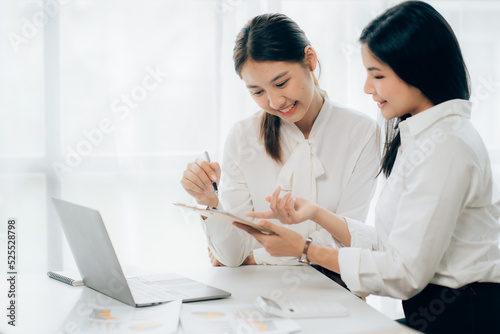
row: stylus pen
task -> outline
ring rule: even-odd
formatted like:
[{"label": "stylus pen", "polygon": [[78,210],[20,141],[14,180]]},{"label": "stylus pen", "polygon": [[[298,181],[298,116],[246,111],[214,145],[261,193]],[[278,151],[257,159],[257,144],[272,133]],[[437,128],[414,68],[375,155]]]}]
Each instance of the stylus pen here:
[{"label": "stylus pen", "polygon": [[[218,198],[218,190],[217,185],[215,181],[212,182],[212,184],[216,195]],[[209,155],[207,151],[203,152],[205,153],[205,157],[207,162],[210,163],[211,161]]]}]

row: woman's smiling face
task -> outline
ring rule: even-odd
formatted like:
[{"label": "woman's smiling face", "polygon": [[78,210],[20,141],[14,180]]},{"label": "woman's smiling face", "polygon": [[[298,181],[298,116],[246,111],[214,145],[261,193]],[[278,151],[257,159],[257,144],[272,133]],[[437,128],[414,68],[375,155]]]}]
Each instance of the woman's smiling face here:
[{"label": "woman's smiling face", "polygon": [[276,116],[289,123],[308,123],[312,124],[318,113],[323,101],[316,88],[312,71],[301,64],[296,62],[273,61],[259,62],[251,60],[247,60],[242,67],[241,72],[241,76],[255,102],[266,112]]},{"label": "woman's smiling face", "polygon": [[420,90],[406,83],[386,64],[377,59],[372,53],[366,44],[362,44],[361,52],[363,63],[367,71],[367,76],[364,88],[365,94],[371,94],[381,111],[383,117],[387,120],[409,114],[414,115],[433,106],[433,104],[422,94]]}]

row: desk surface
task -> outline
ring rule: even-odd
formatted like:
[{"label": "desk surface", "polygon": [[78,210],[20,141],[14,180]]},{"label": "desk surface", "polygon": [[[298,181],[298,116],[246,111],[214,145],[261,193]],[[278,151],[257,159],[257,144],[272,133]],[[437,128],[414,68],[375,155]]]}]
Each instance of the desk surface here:
[{"label": "desk surface", "polygon": [[[283,300],[337,300],[349,310],[349,316],[344,318],[303,319],[295,319],[302,328],[302,333],[409,333],[413,332],[399,325],[312,268],[305,266],[244,266],[236,268],[219,267],[215,268],[179,269],[174,272],[231,292],[231,298],[202,302],[216,304],[239,303],[253,303],[257,295],[279,298]],[[58,282],[43,275],[19,275],[17,287],[18,294],[17,327],[8,326],[4,310],[0,324],[0,334],[21,333],[64,333],[69,318],[88,302],[97,303],[102,299],[100,294],[85,287],[74,287]],[[7,288],[6,282],[1,282],[2,296]],[[7,304],[7,298],[3,297],[2,310]],[[118,305],[125,305],[117,301],[111,300]]]}]

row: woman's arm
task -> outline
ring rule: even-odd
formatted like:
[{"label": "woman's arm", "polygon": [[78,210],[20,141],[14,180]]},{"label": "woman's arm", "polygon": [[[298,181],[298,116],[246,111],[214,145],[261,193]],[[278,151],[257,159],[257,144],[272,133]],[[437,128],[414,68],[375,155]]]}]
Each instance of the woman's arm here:
[{"label": "woman's arm", "polygon": [[346,220],[342,217],[333,213],[332,212],[321,207],[318,207],[316,216],[313,220],[325,229],[344,246],[351,246],[351,237]]},{"label": "woman's arm", "polygon": [[[240,215],[254,208],[248,183],[248,177],[244,172],[241,165],[246,162],[245,151],[241,148],[249,145],[245,136],[241,129],[237,124],[229,134],[225,144],[221,178],[219,189],[220,202],[217,209],[231,211],[232,214]],[[233,267],[243,264],[254,249],[261,247],[257,241],[247,234],[231,225],[216,220],[212,218],[208,218],[201,223],[207,238],[208,243],[213,256],[222,264]]]}]

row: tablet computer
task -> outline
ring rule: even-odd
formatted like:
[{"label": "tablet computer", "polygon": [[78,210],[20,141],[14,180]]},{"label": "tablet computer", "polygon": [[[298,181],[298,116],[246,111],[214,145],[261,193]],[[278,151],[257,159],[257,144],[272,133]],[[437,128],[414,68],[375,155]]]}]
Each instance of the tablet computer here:
[{"label": "tablet computer", "polygon": [[275,234],[270,230],[266,229],[256,224],[246,220],[242,219],[227,212],[218,210],[215,208],[194,204],[174,203],[173,204],[189,211],[195,212],[203,216],[213,218],[219,221],[231,224],[235,221],[242,224],[249,226],[265,234]]}]

